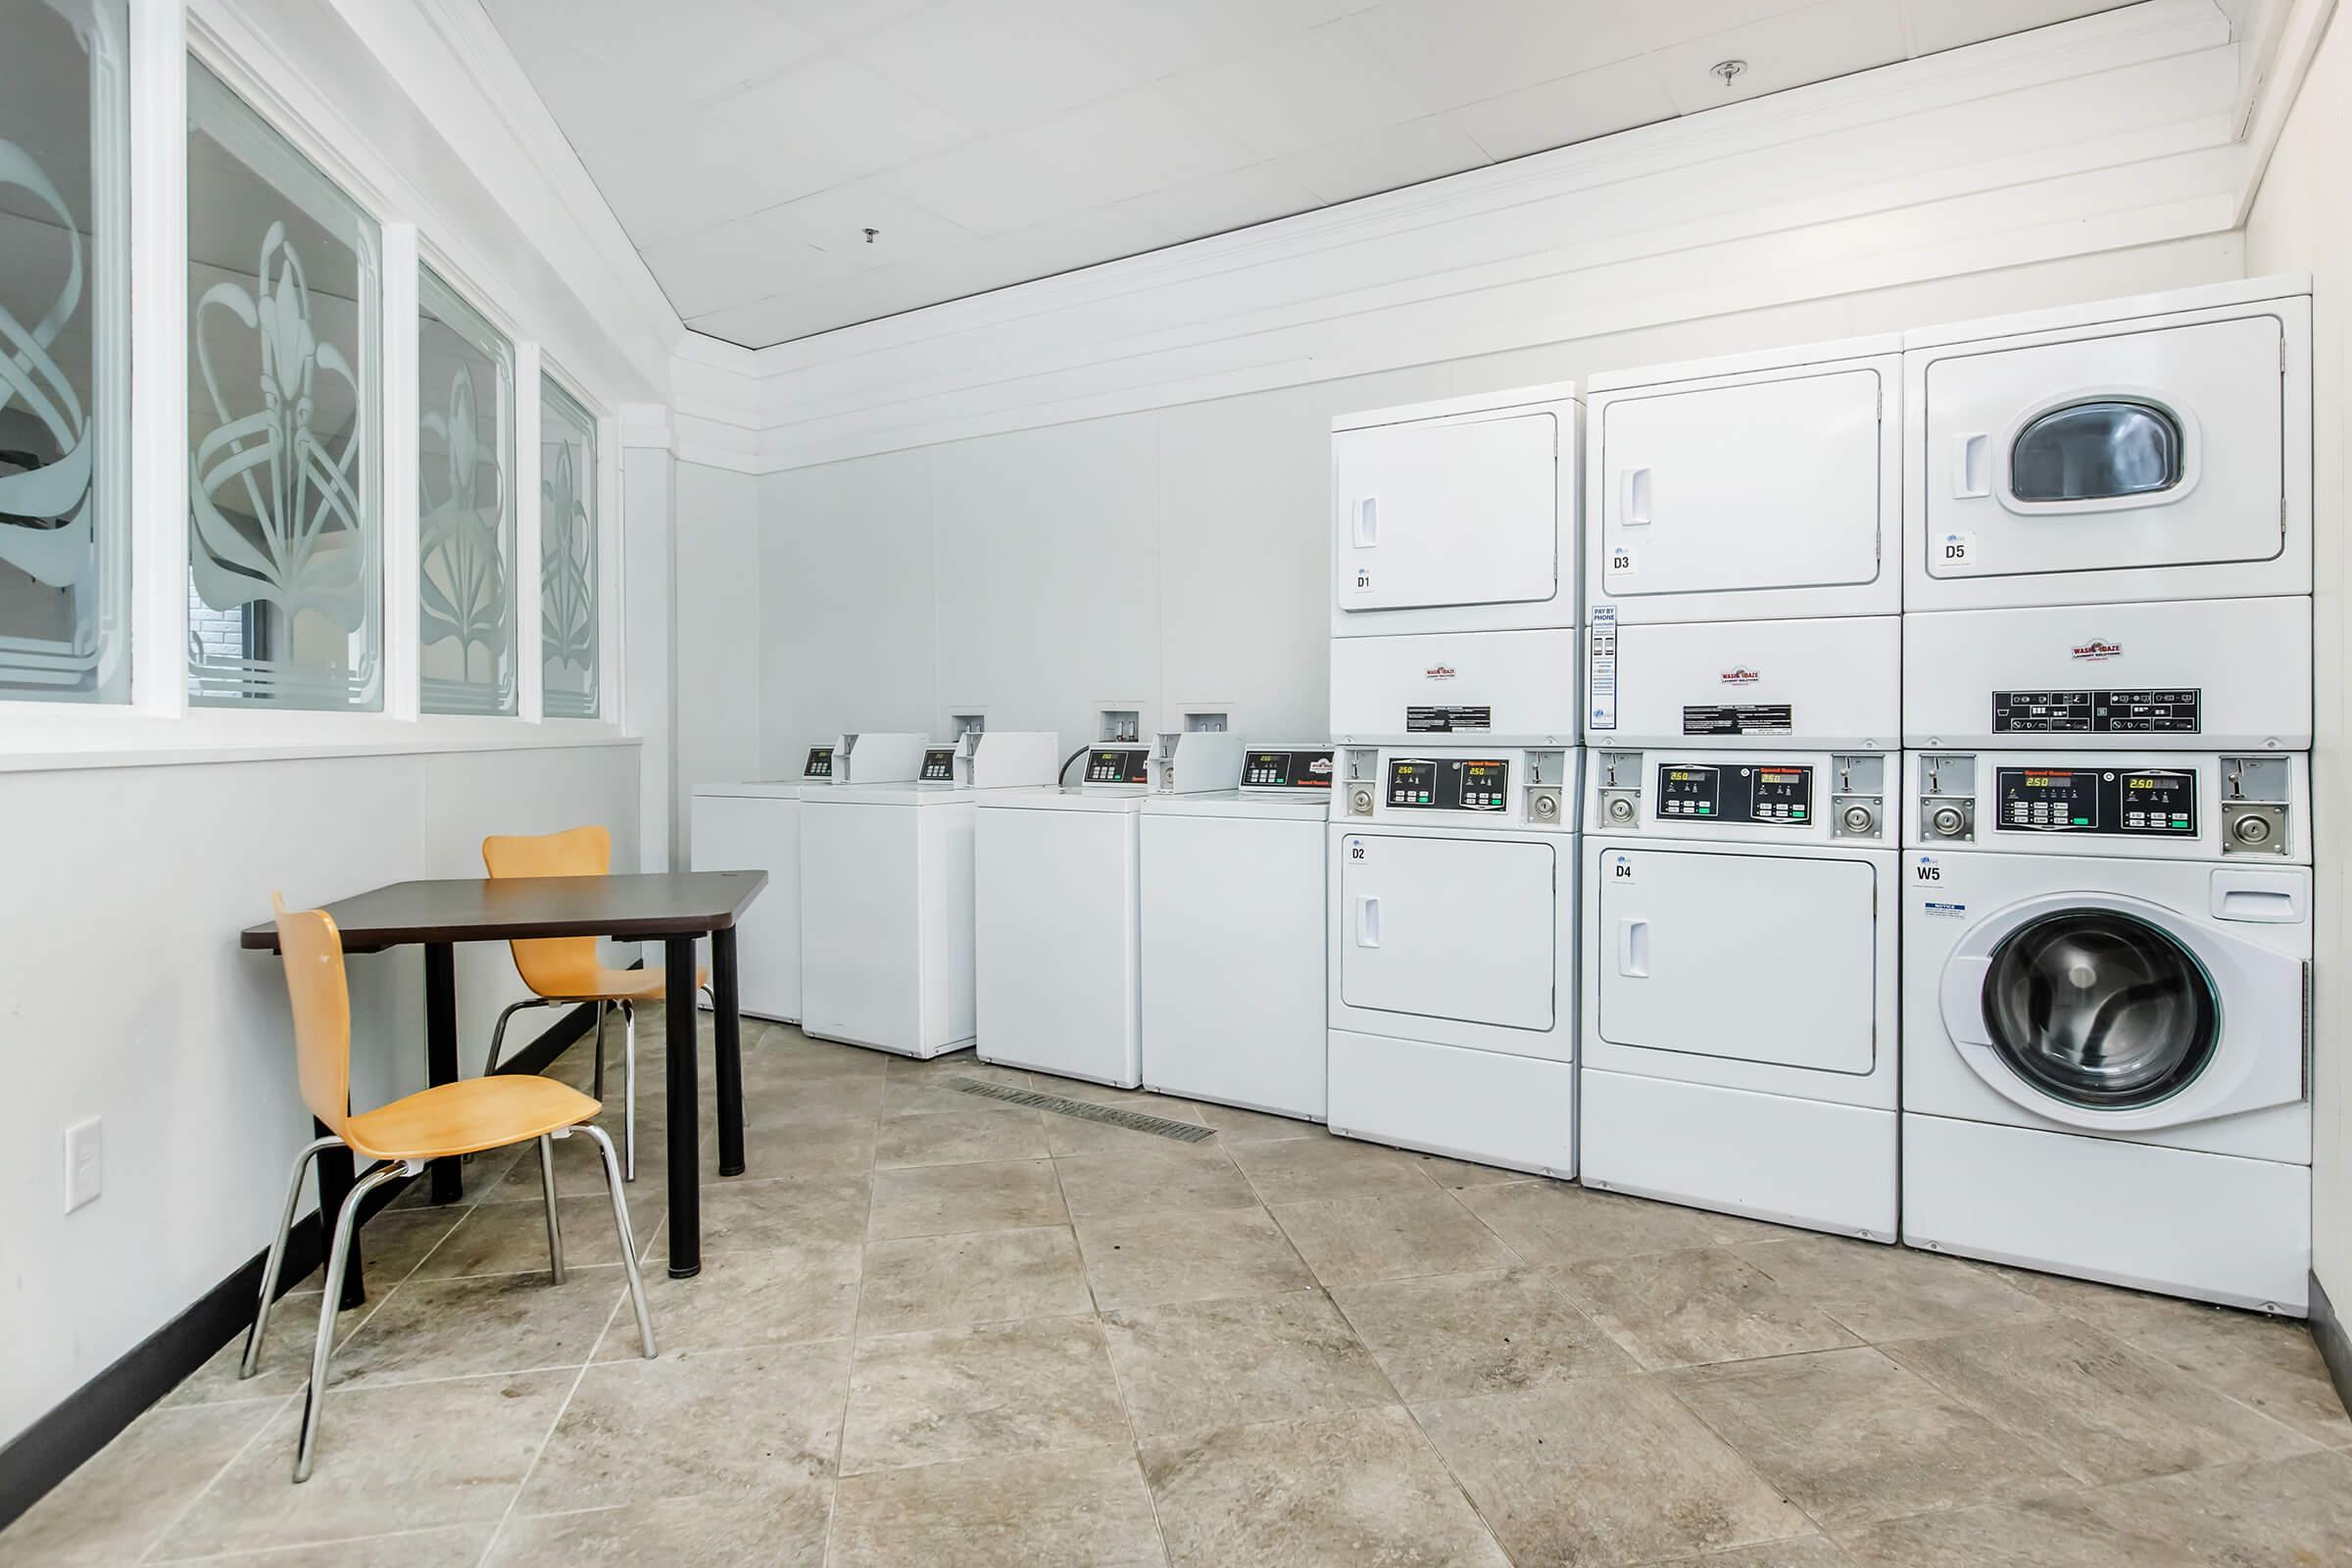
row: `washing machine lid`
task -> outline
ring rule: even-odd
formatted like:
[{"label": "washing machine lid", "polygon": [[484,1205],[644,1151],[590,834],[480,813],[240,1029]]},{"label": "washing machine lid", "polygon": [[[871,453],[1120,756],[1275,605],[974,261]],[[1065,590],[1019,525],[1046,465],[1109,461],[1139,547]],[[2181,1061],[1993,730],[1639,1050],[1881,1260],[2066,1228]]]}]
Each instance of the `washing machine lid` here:
[{"label": "washing machine lid", "polygon": [[1145,814],[1203,816],[1317,821],[1328,819],[1331,804],[1328,793],[1313,795],[1285,795],[1238,790],[1146,797],[1142,809]]},{"label": "washing machine lid", "polygon": [[985,808],[1066,810],[1109,812],[1136,812],[1148,797],[1143,790],[1121,793],[1046,788],[1007,788],[971,792],[976,804]]},{"label": "washing machine lid", "polygon": [[730,798],[794,800],[800,798],[803,792],[801,780],[786,781],[743,781],[696,786],[691,793],[696,798]]},{"label": "washing machine lid", "polygon": [[2172,1126],[2301,1101],[2306,1095],[2306,964],[2147,901],[2117,894],[2071,892],[2035,897],[1998,911],[1971,929],[1955,947],[1941,976],[1940,1004],[1950,1038],[1972,1069],[2002,1097],[2039,1116],[2076,1126],[2123,1131]]},{"label": "washing machine lid", "polygon": [[841,785],[804,797],[811,804],[888,805],[920,807],[971,802],[978,792],[968,787],[918,784],[912,781],[865,785]]}]

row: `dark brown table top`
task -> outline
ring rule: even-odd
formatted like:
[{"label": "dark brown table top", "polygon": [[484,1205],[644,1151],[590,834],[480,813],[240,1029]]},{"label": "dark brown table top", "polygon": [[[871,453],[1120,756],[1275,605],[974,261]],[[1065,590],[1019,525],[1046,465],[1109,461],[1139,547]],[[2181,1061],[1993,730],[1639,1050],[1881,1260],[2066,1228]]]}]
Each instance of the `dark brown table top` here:
[{"label": "dark brown table top", "polygon": [[[640,940],[702,934],[730,927],[767,882],[764,870],[530,878],[480,878],[410,881],[390,885],[323,906],[339,926],[346,951],[361,952],[401,945],[588,936]],[[240,944],[243,949],[275,952],[278,938],[273,920],[244,928]]]}]

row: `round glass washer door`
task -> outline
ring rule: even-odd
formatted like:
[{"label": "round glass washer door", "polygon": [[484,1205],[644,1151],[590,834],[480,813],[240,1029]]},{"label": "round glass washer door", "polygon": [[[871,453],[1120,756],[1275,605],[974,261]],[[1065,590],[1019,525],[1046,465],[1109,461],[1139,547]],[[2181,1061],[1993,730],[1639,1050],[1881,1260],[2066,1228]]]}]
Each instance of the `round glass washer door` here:
[{"label": "round glass washer door", "polygon": [[2060,909],[2032,919],[2004,937],[1990,955],[1982,989],[1983,1017],[1994,1051],[2026,1083],[2072,1106],[2116,1110],[2150,1105],[2192,1084],[2211,1062],[2220,1042],[2220,1009],[2213,981],[2194,956],[2168,932],[2131,913],[2104,907]]}]

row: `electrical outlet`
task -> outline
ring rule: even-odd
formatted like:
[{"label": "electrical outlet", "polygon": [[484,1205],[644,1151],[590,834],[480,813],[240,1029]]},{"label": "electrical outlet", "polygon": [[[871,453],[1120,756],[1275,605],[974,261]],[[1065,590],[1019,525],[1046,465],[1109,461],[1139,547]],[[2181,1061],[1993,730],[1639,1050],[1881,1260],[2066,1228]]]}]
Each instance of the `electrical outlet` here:
[{"label": "electrical outlet", "polygon": [[103,1123],[100,1118],[92,1117],[66,1129],[64,1139],[66,1173],[66,1211],[71,1212],[96,1200],[103,1192],[104,1166]]}]

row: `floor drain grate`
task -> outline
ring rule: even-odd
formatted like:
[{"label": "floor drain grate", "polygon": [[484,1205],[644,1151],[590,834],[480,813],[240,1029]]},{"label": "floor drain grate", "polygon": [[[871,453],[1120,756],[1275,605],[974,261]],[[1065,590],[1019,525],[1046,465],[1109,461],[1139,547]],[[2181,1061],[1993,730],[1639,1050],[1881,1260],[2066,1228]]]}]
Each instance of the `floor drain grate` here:
[{"label": "floor drain grate", "polygon": [[1038,1092],[960,1077],[949,1080],[950,1086],[963,1093],[1187,1143],[1199,1143],[1213,1135],[1214,1128]]}]

